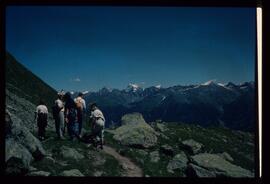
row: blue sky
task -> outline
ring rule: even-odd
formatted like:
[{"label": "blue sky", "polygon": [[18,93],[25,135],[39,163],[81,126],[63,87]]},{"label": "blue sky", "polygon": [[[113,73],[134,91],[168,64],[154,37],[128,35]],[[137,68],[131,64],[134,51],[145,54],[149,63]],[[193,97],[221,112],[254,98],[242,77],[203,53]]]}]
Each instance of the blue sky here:
[{"label": "blue sky", "polygon": [[253,81],[255,76],[255,12],[256,8],[249,8],[165,7],[134,7],[54,6],[9,6],[6,11],[6,49],[20,62],[50,85],[57,90],[62,89],[76,91],[82,91],[86,90],[95,91],[103,87],[123,89],[130,83],[136,83],[146,87],[160,84],[164,87],[175,85],[195,84],[202,83],[208,80],[215,79],[219,82],[231,82],[240,83],[246,81]]}]

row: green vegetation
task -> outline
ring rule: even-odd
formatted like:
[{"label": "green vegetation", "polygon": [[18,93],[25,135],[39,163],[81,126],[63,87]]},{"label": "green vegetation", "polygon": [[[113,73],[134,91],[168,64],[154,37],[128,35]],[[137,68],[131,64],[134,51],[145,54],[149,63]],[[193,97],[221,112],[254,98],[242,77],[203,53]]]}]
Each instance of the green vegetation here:
[{"label": "green vegetation", "polygon": [[[84,143],[76,141],[69,141],[68,139],[62,140],[57,139],[55,132],[48,131],[46,136],[50,137],[45,141],[43,143],[44,148],[50,156],[55,162],[53,165],[52,162],[45,161],[48,159],[39,161],[35,161],[32,166],[40,170],[50,172],[52,176],[58,176],[62,172],[66,170],[77,169],[82,172],[85,176],[95,176],[99,172],[101,176],[121,176],[122,171],[123,171],[117,160],[116,160],[111,156],[95,149],[91,146],[89,147]],[[72,159],[63,158],[60,153],[63,146],[74,149],[84,156],[84,158],[78,160]]]},{"label": "green vegetation", "polygon": [[[141,149],[131,148],[120,144],[116,142],[113,138],[113,130],[111,131],[109,130],[105,132],[105,137],[106,143],[115,148],[116,148],[119,153],[125,156],[130,158],[143,169],[145,175],[154,176],[182,176],[184,175],[183,171],[177,170],[173,173],[168,173],[167,168],[168,163],[172,158],[172,156],[167,155],[161,152],[160,149],[161,146],[166,144],[172,147],[175,153],[180,153],[182,149],[185,153],[186,151],[181,143],[182,140],[192,139],[204,145],[203,152],[212,153],[221,153],[226,152],[230,154],[234,160],[232,163],[239,166],[249,170],[254,170],[254,136],[249,133],[234,131],[228,129],[222,128],[203,128],[199,126],[195,125],[190,125],[182,123],[165,123],[167,130],[161,133],[166,136],[158,136],[158,144],[148,149]],[[158,162],[152,162],[150,153],[157,150],[160,158]]]}]

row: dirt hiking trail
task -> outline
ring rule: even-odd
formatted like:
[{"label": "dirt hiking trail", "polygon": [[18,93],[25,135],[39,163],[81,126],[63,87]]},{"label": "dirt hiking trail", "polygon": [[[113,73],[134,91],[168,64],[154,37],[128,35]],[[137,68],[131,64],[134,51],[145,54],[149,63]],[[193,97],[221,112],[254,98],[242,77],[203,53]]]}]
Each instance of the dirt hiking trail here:
[{"label": "dirt hiking trail", "polygon": [[133,177],[143,177],[143,172],[141,168],[140,168],[136,165],[128,158],[124,157],[118,153],[116,151],[114,148],[107,146],[104,145],[103,147],[103,151],[107,154],[111,155],[112,156],[117,160],[118,160],[120,164],[125,171],[125,174],[122,176]]}]

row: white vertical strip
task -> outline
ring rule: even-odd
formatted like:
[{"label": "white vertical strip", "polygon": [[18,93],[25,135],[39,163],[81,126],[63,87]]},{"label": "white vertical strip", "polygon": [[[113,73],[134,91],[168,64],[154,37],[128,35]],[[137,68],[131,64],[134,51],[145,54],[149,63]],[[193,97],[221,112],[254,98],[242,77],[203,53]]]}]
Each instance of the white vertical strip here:
[{"label": "white vertical strip", "polygon": [[262,175],[262,9],[259,7],[257,7],[257,57],[258,79],[258,108],[259,126],[259,177],[263,176]]}]

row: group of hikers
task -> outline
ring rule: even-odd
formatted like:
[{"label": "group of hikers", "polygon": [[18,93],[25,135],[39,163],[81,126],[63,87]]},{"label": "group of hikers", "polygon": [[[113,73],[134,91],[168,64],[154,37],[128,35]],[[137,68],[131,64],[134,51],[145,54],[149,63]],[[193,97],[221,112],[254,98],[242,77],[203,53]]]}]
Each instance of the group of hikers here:
[{"label": "group of hikers", "polygon": [[[70,140],[73,141],[76,139],[88,143],[93,143],[95,147],[103,149],[104,141],[104,134],[105,120],[104,116],[102,112],[98,107],[96,103],[91,103],[89,107],[90,109],[90,115],[91,133],[87,135],[87,134],[82,135],[82,126],[85,115],[87,113],[85,100],[83,98],[83,93],[80,92],[74,100],[70,92],[65,93],[62,91],[57,93],[58,98],[56,99],[52,108],[53,117],[55,121],[55,126],[57,137],[62,140],[64,137],[66,126]],[[43,101],[41,100],[35,111],[35,119],[37,123],[38,131],[38,137],[41,141],[45,139],[45,131],[48,121],[48,109]]]}]

